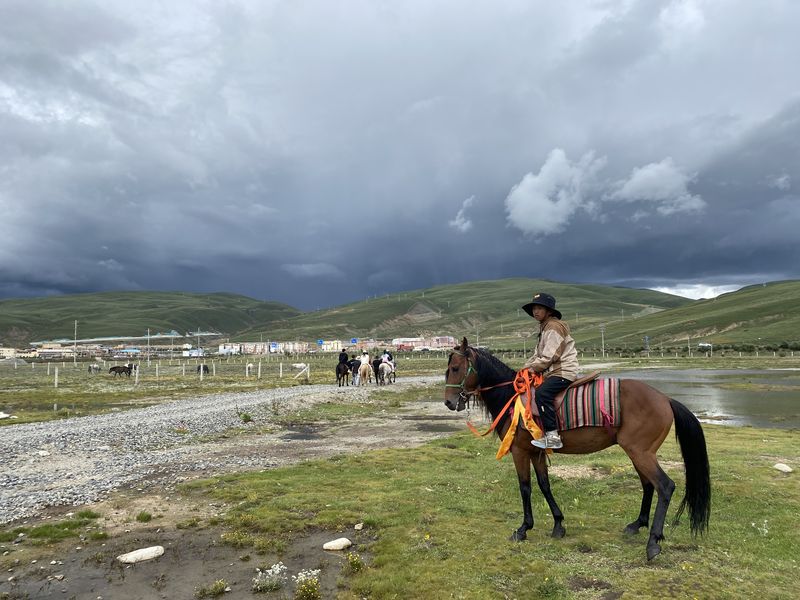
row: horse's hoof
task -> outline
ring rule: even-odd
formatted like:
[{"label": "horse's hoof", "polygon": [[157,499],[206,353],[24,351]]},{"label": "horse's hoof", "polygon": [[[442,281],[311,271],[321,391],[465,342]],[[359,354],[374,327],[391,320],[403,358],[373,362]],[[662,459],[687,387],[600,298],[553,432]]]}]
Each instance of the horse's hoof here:
[{"label": "horse's hoof", "polygon": [[624,530],[624,534],[628,536],[632,536],[638,534],[640,527],[637,521],[626,526]]},{"label": "horse's hoof", "polygon": [[660,545],[656,544],[650,544],[647,548],[647,557],[648,561],[652,561],[661,551]]},{"label": "horse's hoof", "polygon": [[515,541],[520,542],[526,540],[527,536],[526,532],[521,532],[517,530],[513,532],[511,537],[510,538],[511,541]]},{"label": "horse's hoof", "polygon": [[561,527],[554,527],[554,528],[551,534],[551,537],[555,539],[560,539],[564,537],[566,533],[566,532],[565,528]]}]

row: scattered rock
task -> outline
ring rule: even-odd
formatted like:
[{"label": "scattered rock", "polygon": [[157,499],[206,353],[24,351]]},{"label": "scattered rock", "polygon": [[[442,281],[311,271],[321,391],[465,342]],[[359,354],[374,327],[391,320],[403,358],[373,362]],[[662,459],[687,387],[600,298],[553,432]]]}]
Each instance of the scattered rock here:
[{"label": "scattered rock", "polygon": [[43,450],[39,450],[38,452],[38,456],[43,457],[50,456],[51,453],[47,451]]},{"label": "scattered rock", "polygon": [[1,412],[0,410],[0,419],[4,419],[9,418],[13,415],[7,414],[9,413]]},{"label": "scattered rock", "polygon": [[352,542],[347,538],[342,537],[328,542],[323,545],[323,550],[343,550],[351,546]]},{"label": "scattered rock", "polygon": [[793,472],[793,469],[789,466],[783,463],[777,463],[772,467],[775,469],[780,471],[784,473],[789,473]]},{"label": "scattered rock", "polygon": [[355,530],[359,531],[363,529],[364,525],[363,523],[356,523],[354,527]]},{"label": "scattered rock", "polygon": [[151,547],[139,549],[128,553],[117,556],[117,560],[125,564],[131,564],[159,557],[164,554],[164,546],[153,546]]}]

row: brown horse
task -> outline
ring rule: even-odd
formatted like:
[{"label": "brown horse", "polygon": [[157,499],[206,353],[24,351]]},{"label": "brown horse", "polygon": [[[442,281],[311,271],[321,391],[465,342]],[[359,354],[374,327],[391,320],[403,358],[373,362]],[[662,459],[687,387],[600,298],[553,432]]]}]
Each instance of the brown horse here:
[{"label": "brown horse", "polygon": [[[664,523],[675,484],[660,467],[656,454],[674,424],[686,471],[686,492],[675,517],[676,521],[687,506],[692,534],[702,534],[707,528],[710,515],[711,491],[707,450],[703,432],[698,420],[687,408],[641,381],[625,379],[619,381],[621,424],[613,429],[613,438],[604,427],[583,427],[560,432],[564,448],[555,451],[570,454],[588,454],[618,444],[630,458],[641,480],[643,495],[638,518],[625,527],[625,534],[634,534],[648,525],[654,490],[658,498],[647,546],[647,559],[651,560],[660,553]],[[470,347],[465,337],[450,355],[446,372],[445,405],[451,410],[463,410],[470,397],[477,397],[494,420],[499,416],[507,402],[515,393],[511,382],[516,374],[512,369],[483,350]],[[548,459],[544,451],[531,445],[532,437],[524,427],[518,427],[511,451],[518,478],[524,513],[522,525],[512,535],[513,540],[523,541],[534,523],[531,505],[531,463],[535,471],[539,487],[549,506],[554,519],[552,538],[562,538],[566,532],[562,524],[563,515],[552,494],[548,476]],[[512,423],[507,412],[498,422],[496,430],[501,440]]]},{"label": "brown horse", "polygon": [[337,383],[339,387],[345,386],[349,386],[349,374],[350,370],[347,363],[339,362],[335,369]]}]

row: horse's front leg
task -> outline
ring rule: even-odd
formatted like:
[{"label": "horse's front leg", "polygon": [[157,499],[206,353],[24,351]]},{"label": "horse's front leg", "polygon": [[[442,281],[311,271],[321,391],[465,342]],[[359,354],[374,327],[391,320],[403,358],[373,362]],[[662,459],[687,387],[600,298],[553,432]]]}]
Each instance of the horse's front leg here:
[{"label": "horse's front leg", "polygon": [[544,451],[537,451],[532,460],[539,487],[543,495],[547,502],[554,520],[553,530],[551,534],[552,538],[561,538],[565,536],[566,531],[562,524],[563,520],[563,515],[552,494],[549,481],[546,452]]},{"label": "horse's front leg", "polygon": [[510,539],[514,541],[524,541],[527,537],[527,531],[533,527],[534,523],[531,501],[531,484],[530,457],[526,450],[520,450],[514,446],[512,449],[512,455],[517,473],[523,508],[523,521],[521,525],[512,535]]}]

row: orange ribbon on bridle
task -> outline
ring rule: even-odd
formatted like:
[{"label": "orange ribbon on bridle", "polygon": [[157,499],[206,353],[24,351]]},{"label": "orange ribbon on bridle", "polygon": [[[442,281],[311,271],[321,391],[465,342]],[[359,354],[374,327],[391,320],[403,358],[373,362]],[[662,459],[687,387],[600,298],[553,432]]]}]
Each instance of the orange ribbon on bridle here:
[{"label": "orange ribbon on bridle", "polygon": [[496,427],[509,407],[518,399],[521,394],[527,394],[527,401],[524,410],[523,418],[527,422],[532,420],[531,402],[533,395],[531,392],[531,387],[536,388],[543,382],[543,375],[531,372],[528,368],[524,368],[516,372],[514,380],[491,386],[477,389],[470,392],[472,394],[478,394],[482,391],[513,384],[515,393],[498,414],[487,431],[481,433],[468,421],[466,422],[467,426],[473,434],[479,437],[483,437],[494,431]]}]

